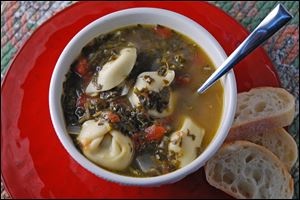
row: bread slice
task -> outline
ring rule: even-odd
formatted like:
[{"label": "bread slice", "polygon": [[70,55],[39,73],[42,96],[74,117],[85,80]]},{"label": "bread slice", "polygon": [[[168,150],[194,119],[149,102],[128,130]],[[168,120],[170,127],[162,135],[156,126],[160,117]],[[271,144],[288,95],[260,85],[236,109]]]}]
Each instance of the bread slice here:
[{"label": "bread slice", "polygon": [[264,146],[277,156],[286,166],[289,171],[292,168],[296,161],[298,156],[298,152],[297,145],[295,141],[291,135],[284,129],[283,128],[280,128],[276,129],[270,130],[263,132],[253,132],[250,134],[246,134],[242,132],[235,132],[230,134],[226,139],[226,141],[243,140],[249,141],[254,143],[260,145]]},{"label": "bread slice", "polygon": [[246,134],[251,134],[254,132],[263,132],[272,129],[279,128],[287,126],[291,124],[294,118],[295,112],[295,100],[293,96],[288,92],[284,89],[280,88],[266,87],[261,87],[252,89],[248,92],[239,93],[237,103],[237,109],[232,127],[230,130],[229,134],[239,132]]},{"label": "bread slice", "polygon": [[247,141],[235,141],[230,143],[224,144],[213,158],[209,160],[205,166],[205,172],[207,181],[213,186],[223,191],[236,198],[252,198],[281,199],[292,198],[294,189],[293,184],[293,180],[286,168],[278,158],[270,151],[264,147]]}]

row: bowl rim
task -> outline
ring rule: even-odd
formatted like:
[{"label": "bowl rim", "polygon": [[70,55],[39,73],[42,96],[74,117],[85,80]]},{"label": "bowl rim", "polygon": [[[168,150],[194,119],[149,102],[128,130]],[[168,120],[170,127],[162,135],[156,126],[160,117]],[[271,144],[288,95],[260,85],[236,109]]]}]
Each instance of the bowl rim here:
[{"label": "bowl rim", "polygon": [[[192,26],[196,26],[200,30],[206,34],[208,40],[210,40],[218,50],[219,55],[225,60],[227,56],[224,50],[214,37],[204,28],[199,24],[191,19],[181,14],[166,9],[146,7],[139,7],[137,8],[132,8],[116,11],[99,18],[91,22],[78,32],[69,42],[60,55],[52,74],[49,91],[49,107],[51,119],[55,132],[63,146],[72,158],[84,168],[97,176],[113,182],[119,183],[125,185],[149,186],[166,184],[175,182],[181,179],[202,167],[206,163],[208,159],[212,157],[220,147],[224,141],[226,137],[233,120],[236,107],[236,101],[237,93],[235,77],[233,70],[227,73],[223,78],[229,88],[229,98],[227,107],[229,112],[225,112],[225,106],[223,106],[223,111],[220,123],[216,133],[213,139],[201,155],[200,155],[188,165],[167,174],[154,177],[132,177],[118,174],[107,170],[95,164],[89,160],[82,154],[79,152],[65,131],[61,128],[60,124],[63,124],[55,117],[59,114],[53,95],[55,92],[55,88],[59,87],[57,77],[59,70],[62,66],[61,64],[70,49],[76,44],[78,39],[93,27],[103,21],[112,18],[134,13],[137,14],[141,14],[145,13],[152,14],[168,15],[176,18],[180,18],[188,23]],[[224,93],[224,99],[225,97],[225,86],[223,83]],[[215,59],[209,58],[213,61]]]}]

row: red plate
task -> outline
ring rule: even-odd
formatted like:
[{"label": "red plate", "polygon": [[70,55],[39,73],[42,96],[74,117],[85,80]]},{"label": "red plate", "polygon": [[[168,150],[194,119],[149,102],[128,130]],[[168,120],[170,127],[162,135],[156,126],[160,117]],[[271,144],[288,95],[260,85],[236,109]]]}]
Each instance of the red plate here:
[{"label": "red plate", "polygon": [[[208,185],[202,169],[190,175],[181,181],[174,184],[151,188],[122,186],[100,179],[83,168],[72,159],[65,150],[58,139],[52,126],[48,106],[48,92],[51,75],[56,62],[64,47],[77,32],[91,22],[106,14],[123,9],[135,7],[156,7],[171,10],[187,16],[197,22],[209,31],[219,42],[229,55],[249,33],[245,29],[225,13],[217,8],[207,3],[199,2],[87,2],[77,3],[54,16],[35,31],[18,53],[9,69],[2,86],[1,97],[1,171],[6,188],[13,198],[84,198],[199,198],[223,198],[229,197],[222,192]],[[262,49],[257,49],[234,69],[237,80],[238,91],[242,91],[259,86],[279,86],[279,80],[270,60]]]}]

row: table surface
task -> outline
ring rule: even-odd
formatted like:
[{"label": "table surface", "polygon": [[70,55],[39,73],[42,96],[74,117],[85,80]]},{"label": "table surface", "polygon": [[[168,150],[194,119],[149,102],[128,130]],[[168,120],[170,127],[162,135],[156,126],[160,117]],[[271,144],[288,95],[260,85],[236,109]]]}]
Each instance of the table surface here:
[{"label": "table surface", "polygon": [[[296,97],[296,116],[294,122],[289,128],[289,132],[297,142],[299,150],[299,24],[299,1],[211,1],[209,2],[217,6],[229,14],[250,31],[252,31],[259,23],[278,3],[282,3],[294,17],[287,25],[266,42],[263,46],[271,59],[278,73],[282,86],[290,92]],[[75,3],[75,1],[23,1],[15,2],[1,1],[1,81],[15,54],[34,31],[38,27],[46,20],[59,11]],[[295,191],[294,198],[299,199],[299,159],[291,172],[295,182]],[[1,181],[1,199],[10,197],[5,191]]]}]

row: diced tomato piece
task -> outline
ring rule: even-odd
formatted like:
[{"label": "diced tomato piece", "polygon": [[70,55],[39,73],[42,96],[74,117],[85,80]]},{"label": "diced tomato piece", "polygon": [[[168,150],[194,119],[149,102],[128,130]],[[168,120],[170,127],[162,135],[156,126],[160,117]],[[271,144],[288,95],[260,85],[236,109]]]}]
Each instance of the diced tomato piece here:
[{"label": "diced tomato piece", "polygon": [[77,100],[76,106],[81,106],[82,108],[87,101],[87,96],[84,94],[82,94]]},{"label": "diced tomato piece", "polygon": [[145,136],[148,141],[157,140],[161,140],[164,135],[167,131],[166,130],[163,126],[159,125],[153,125],[145,129],[146,135],[147,136]]},{"label": "diced tomato piece", "polygon": [[109,120],[113,123],[118,122],[120,122],[120,117],[118,115],[111,112],[109,112],[107,116]]},{"label": "diced tomato piece", "polygon": [[116,104],[125,105],[126,105],[127,100],[123,98],[119,98],[112,101],[112,102]]},{"label": "diced tomato piece", "polygon": [[77,66],[75,68],[75,72],[82,77],[83,76],[87,73],[88,69],[88,62],[86,58],[80,58],[80,60],[78,62]]},{"label": "diced tomato piece", "polygon": [[179,85],[186,85],[190,83],[191,81],[191,80],[190,76],[186,75],[178,75],[180,76],[176,77],[176,83]]},{"label": "diced tomato piece", "polygon": [[172,34],[172,33],[171,29],[170,29],[159,25],[155,27],[155,30],[158,35],[165,39],[169,38]]}]

